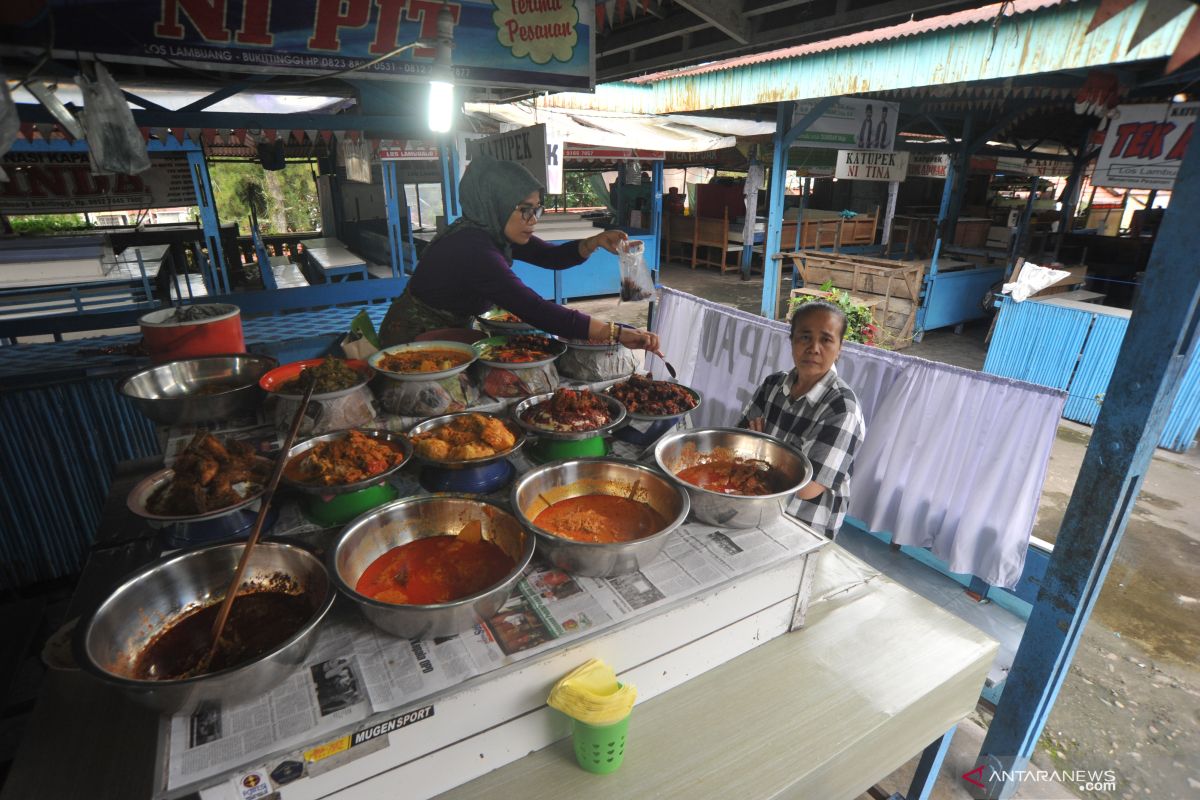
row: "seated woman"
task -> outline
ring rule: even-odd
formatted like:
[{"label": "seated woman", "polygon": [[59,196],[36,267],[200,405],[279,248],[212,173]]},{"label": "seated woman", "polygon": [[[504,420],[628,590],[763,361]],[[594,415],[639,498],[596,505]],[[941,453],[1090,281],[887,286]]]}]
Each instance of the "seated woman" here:
[{"label": "seated woman", "polygon": [[799,448],[813,462],[813,480],[798,492],[788,511],[832,540],[841,526],[848,503],[853,458],[865,435],[865,424],[855,393],[837,374],[834,364],[840,354],[847,325],[845,314],[835,305],[822,300],[798,306],[791,321],[791,339],[794,370],[769,375],[745,409],[737,426],[772,435]]}]

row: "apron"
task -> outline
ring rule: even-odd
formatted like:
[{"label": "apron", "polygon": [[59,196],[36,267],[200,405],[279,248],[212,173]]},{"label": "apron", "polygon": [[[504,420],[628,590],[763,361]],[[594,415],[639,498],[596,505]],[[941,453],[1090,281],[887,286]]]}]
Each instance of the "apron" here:
[{"label": "apron", "polygon": [[442,328],[469,328],[471,316],[459,316],[454,313],[436,308],[421,300],[406,288],[402,295],[391,304],[382,323],[379,333],[381,346],[385,348],[393,345],[410,343],[419,335],[425,332]]}]

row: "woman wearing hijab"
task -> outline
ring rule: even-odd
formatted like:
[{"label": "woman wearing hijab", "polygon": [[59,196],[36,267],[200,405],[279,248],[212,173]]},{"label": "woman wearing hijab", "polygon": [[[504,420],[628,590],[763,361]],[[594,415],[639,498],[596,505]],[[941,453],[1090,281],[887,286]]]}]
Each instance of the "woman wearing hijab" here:
[{"label": "woman wearing hijab", "polygon": [[386,346],[410,342],[425,331],[450,327],[467,327],[471,317],[497,305],[542,330],[565,338],[603,340],[655,352],[660,348],[657,334],[598,320],[545,299],[522,282],[511,269],[514,258],[548,269],[566,269],[582,263],[600,247],[616,254],[618,245],[628,237],[621,231],[605,231],[589,238],[552,246],[532,234],[542,213],[541,197],[542,185],[521,165],[481,155],[471,160],[459,185],[463,216],[435,237],[422,256],[402,296],[392,303],[381,327],[381,343]]}]

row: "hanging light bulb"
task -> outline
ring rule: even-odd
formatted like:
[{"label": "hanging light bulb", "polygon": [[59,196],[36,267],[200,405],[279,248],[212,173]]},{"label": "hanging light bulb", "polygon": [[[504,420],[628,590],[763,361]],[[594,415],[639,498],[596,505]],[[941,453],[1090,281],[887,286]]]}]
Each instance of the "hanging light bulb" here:
[{"label": "hanging light bulb", "polygon": [[452,129],[455,107],[451,52],[454,45],[453,40],[454,19],[452,13],[447,5],[443,4],[437,17],[436,53],[430,80],[428,111],[430,129],[435,132],[446,133]]}]

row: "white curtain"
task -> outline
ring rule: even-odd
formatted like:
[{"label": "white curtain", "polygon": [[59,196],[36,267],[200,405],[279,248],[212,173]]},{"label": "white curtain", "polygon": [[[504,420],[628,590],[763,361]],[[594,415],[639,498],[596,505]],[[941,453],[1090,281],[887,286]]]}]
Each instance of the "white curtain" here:
[{"label": "white curtain", "polygon": [[[867,423],[867,436],[856,458],[849,513],[875,530],[892,533],[894,543],[928,547],[955,572],[977,575],[992,584],[1011,588],[1019,579],[1065,395],[1056,390],[859,345],[846,344],[836,368],[858,395]],[[704,404],[691,418],[696,427],[732,425],[749,397],[767,374],[792,367],[785,325],[664,287],[655,327],[663,340],[663,352],[677,369],[679,380],[701,392]],[[657,358],[647,360],[657,378],[666,374]]]}]

